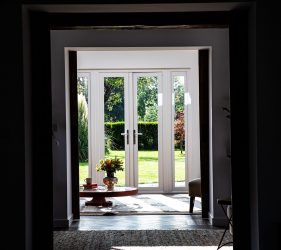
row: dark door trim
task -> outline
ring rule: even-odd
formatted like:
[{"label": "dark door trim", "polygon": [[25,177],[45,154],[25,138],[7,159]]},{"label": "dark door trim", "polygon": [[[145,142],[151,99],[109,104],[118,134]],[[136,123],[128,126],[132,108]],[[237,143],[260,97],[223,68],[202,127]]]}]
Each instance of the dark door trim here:
[{"label": "dark door trim", "polygon": [[209,148],[209,89],[209,49],[203,49],[199,51],[199,109],[200,131],[200,158],[201,182],[202,204],[202,218],[208,218],[209,206],[209,163],[209,153],[210,155]]},{"label": "dark door trim", "polygon": [[38,249],[42,248],[42,242],[45,249],[52,249],[53,245],[53,236],[51,233],[53,229],[53,183],[52,138],[52,103],[51,80],[50,36],[47,13],[36,13],[32,12],[30,16],[31,47],[31,105],[32,155],[32,171],[31,175],[32,183],[32,213],[33,217],[32,224],[32,243],[33,249]]},{"label": "dark door trim", "polygon": [[70,96],[69,94],[70,102],[70,115],[71,147],[71,164],[72,196],[72,205],[73,219],[80,219],[79,185],[79,160],[78,137],[78,111],[77,88],[77,51],[69,51],[69,76]]},{"label": "dark door trim", "polygon": [[233,218],[233,237],[235,244],[235,249],[251,249],[250,244],[250,204],[249,196],[250,198],[250,170],[249,157],[250,153],[249,146],[249,91],[248,62],[248,10],[231,11],[229,32],[230,48],[230,92],[231,100],[230,98],[231,117],[230,121],[231,125],[231,159],[232,181],[232,196]]}]

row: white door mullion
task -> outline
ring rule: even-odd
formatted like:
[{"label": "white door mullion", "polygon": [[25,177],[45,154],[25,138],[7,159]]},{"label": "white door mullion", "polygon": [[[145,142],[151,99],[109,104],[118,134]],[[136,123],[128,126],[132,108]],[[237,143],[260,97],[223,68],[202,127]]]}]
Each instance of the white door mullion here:
[{"label": "white door mullion", "polygon": [[91,153],[90,151],[91,156],[90,160],[91,160],[90,164],[91,168],[91,175],[94,179],[94,181],[100,185],[103,184],[102,181],[103,176],[102,173],[98,173],[95,166],[104,156],[104,152],[101,150],[104,150],[104,139],[102,131],[104,131],[103,120],[99,118],[103,116],[103,80],[97,71],[93,71],[91,75],[91,82],[90,95],[89,100],[90,98],[90,113],[91,111],[90,120],[91,140],[90,138],[91,147],[90,145]]},{"label": "white door mullion", "polygon": [[166,194],[172,191],[173,187],[173,175],[174,177],[173,170],[172,154],[173,150],[173,138],[172,133],[173,129],[172,124],[172,97],[171,76],[170,71],[165,70],[167,71],[163,71],[163,111],[164,109],[163,116],[163,136],[163,150],[163,164],[162,163],[163,171],[163,184],[164,182],[163,190]]},{"label": "white door mullion", "polygon": [[139,183],[138,182],[139,178],[138,177],[138,137],[135,138],[135,145],[134,142],[134,131],[135,129],[137,133],[138,131],[138,120],[137,101],[137,75],[133,73],[134,74],[131,74],[132,85],[131,83],[132,89],[131,101],[132,113],[132,118],[131,136],[130,135],[132,148],[133,149],[132,156],[132,164],[134,171],[134,175],[132,179],[135,187],[136,186],[137,187]]},{"label": "white door mullion", "polygon": [[[184,160],[185,166],[185,189],[188,190],[189,168],[189,167],[191,164],[191,159],[192,155],[191,153],[192,151],[190,149],[192,145],[192,142],[191,137],[192,133],[190,124],[192,121],[191,111],[190,104],[185,100],[184,103],[184,118],[185,136],[184,141],[185,139],[184,149],[185,147],[185,162]],[[185,99],[188,97],[190,91],[189,90],[189,84],[190,80],[188,77],[188,75],[186,71],[184,74],[184,97]]]},{"label": "white door mullion", "polygon": [[164,138],[163,129],[163,94],[164,96],[163,89],[163,85],[162,72],[157,74],[158,82],[158,159],[158,166],[159,186],[159,190],[163,191],[164,185],[164,179],[163,174],[164,170],[163,166],[164,164],[163,155],[164,157],[163,148],[163,136]]},{"label": "white door mullion", "polygon": [[93,146],[91,142],[92,135],[93,133],[91,125],[92,123],[92,116],[91,112],[92,106],[91,102],[93,101],[92,98],[90,98],[92,91],[93,85],[91,84],[92,80],[92,78],[93,72],[89,73],[89,77],[88,92],[88,165],[88,175],[89,177],[93,177],[93,172],[92,168],[93,164],[92,155],[92,146]]},{"label": "white door mullion", "polygon": [[[131,126],[130,124],[131,114],[130,95],[131,97],[130,90],[130,77],[129,73],[128,73],[124,75],[124,81],[125,87],[124,85],[125,94],[124,92],[125,97],[124,102],[125,100],[125,121],[124,132],[126,135],[124,139],[125,149],[125,185],[128,186],[132,186],[131,177],[133,174],[132,169],[131,158],[131,147],[130,130]],[[128,132],[129,134],[128,136],[127,134]],[[129,140],[126,139],[129,138]]]}]

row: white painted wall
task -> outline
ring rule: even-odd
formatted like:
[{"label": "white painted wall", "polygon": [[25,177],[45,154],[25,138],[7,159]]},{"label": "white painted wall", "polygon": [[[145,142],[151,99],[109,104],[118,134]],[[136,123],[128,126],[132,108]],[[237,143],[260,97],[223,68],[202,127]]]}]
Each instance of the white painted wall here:
[{"label": "white painted wall", "polygon": [[[194,57],[197,53],[196,50],[188,50],[185,48],[169,50],[165,48],[158,48],[155,52],[155,48],[151,47],[146,48],[124,48],[99,48],[103,51],[91,51],[90,52],[91,48],[87,48],[88,51],[79,51],[77,54],[77,67],[82,70],[87,69],[155,69],[178,68],[189,68],[194,67]],[[92,48],[93,50],[97,50],[97,48]]]},{"label": "white painted wall", "polygon": [[226,151],[230,128],[229,121],[225,118],[225,114],[222,110],[222,106],[228,106],[229,102],[229,50],[228,29],[218,29],[170,30],[122,30],[118,31],[102,30],[81,30],[61,31],[57,30],[51,32],[52,72],[52,81],[53,123],[58,125],[58,129],[54,135],[60,146],[54,146],[53,150],[54,198],[54,222],[63,220],[67,221],[71,214],[70,210],[71,198],[69,187],[71,183],[68,172],[66,149],[66,122],[65,73],[64,50],[65,47],[140,47],[195,46],[212,46],[212,70],[210,88],[210,129],[210,138],[212,139],[210,147],[211,152],[210,157],[210,218],[214,224],[219,224],[225,220],[222,210],[216,203],[217,198],[230,195],[231,191],[231,175],[230,162],[226,155]]},{"label": "white painted wall", "polygon": [[188,180],[197,179],[195,178],[200,178],[201,174],[200,167],[200,130],[199,107],[199,79],[198,50],[197,55],[193,57],[192,68],[194,73],[188,70],[187,79],[187,92],[189,92],[191,96],[191,104],[186,106],[187,108],[187,134],[186,132],[187,140],[186,138],[188,151],[187,152],[188,176]]}]

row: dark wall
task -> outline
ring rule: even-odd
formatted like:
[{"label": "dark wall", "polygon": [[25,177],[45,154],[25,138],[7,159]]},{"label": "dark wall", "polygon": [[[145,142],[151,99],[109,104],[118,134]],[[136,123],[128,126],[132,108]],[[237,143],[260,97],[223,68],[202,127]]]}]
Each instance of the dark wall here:
[{"label": "dark wall", "polygon": [[[248,240],[250,236],[250,228],[249,189],[241,186],[241,183],[249,183],[250,170],[249,165],[249,117],[248,108],[249,104],[248,97],[248,37],[248,10],[244,11],[232,11],[229,31],[230,29],[230,63],[231,67],[230,74],[230,85],[231,131],[231,153],[232,179],[233,183],[232,196],[233,226],[233,233],[234,247],[238,249],[250,249],[250,244]],[[241,204],[245,204],[245,206],[241,206]]]},{"label": "dark wall", "polygon": [[10,249],[23,249],[25,244],[25,218],[30,224],[31,218],[26,218],[25,210],[25,153],[28,153],[29,148],[25,148],[24,98],[23,75],[22,50],[21,10],[20,5],[4,5],[2,4],[0,8],[1,32],[1,68],[1,85],[0,89],[1,97],[1,133],[0,138],[1,144],[1,185],[1,203],[2,207],[1,222],[5,230],[2,230],[1,241],[1,245],[10,246]]},{"label": "dark wall", "polygon": [[[280,174],[280,166],[281,132],[279,93],[277,88],[280,83],[280,18],[280,13],[277,7],[269,1],[258,1],[256,12],[256,51],[250,50],[250,60],[256,63],[256,68],[253,62],[250,69],[250,76],[251,82],[249,90],[250,143],[250,181],[246,183],[239,183],[242,196],[244,188],[251,191],[249,197],[249,205],[253,208],[252,223],[252,249],[276,249],[280,249],[281,207],[281,198],[279,192]],[[25,170],[30,165],[25,162],[31,148],[26,148],[24,143],[29,139],[25,139],[24,100],[22,50],[22,38],[21,5],[14,0],[14,4],[1,5],[1,40],[2,44],[1,67],[2,74],[1,97],[2,118],[1,126],[2,130],[1,139],[3,151],[2,164],[2,179],[1,184],[4,195],[0,198],[7,204],[6,211],[3,217],[3,228],[6,232],[3,238],[2,244],[8,242],[10,235],[16,232],[17,236],[13,238],[11,249],[24,249],[25,239],[31,239],[25,236],[26,232],[25,226],[31,224],[31,217],[25,217],[25,202],[31,198],[31,190],[25,194],[25,181]],[[18,187],[13,189],[17,191],[11,194],[11,176]],[[42,220],[42,228],[44,228],[44,214],[39,218],[33,218]],[[26,235],[30,235],[30,228]],[[250,34],[253,39],[255,34]],[[253,16],[251,22],[255,21]],[[9,163],[7,167],[6,158]]]},{"label": "dark wall", "polygon": [[256,105],[257,111],[257,144],[257,148],[256,152],[257,156],[257,174],[259,233],[259,239],[260,249],[281,249],[281,241],[280,237],[281,233],[281,196],[279,192],[280,188],[281,165],[280,161],[281,139],[281,117],[280,92],[278,88],[280,84],[280,61],[281,51],[280,42],[281,38],[280,33],[276,30],[280,30],[280,10],[266,1],[257,4],[257,25],[256,36],[257,34],[256,55],[256,83],[257,101]]},{"label": "dark wall", "polygon": [[258,249],[259,243],[259,233],[258,226],[259,228],[258,215],[258,200],[257,177],[257,140],[256,136],[257,132],[257,108],[256,101],[257,103],[256,88],[256,32],[256,9],[254,5],[249,12],[249,49],[249,85],[248,89],[249,97],[249,122],[250,132],[249,134],[250,138],[249,149],[250,156],[249,160],[250,170],[250,186],[249,193],[251,194],[249,198],[250,205],[251,227],[251,238],[255,239],[252,243],[252,249]]}]

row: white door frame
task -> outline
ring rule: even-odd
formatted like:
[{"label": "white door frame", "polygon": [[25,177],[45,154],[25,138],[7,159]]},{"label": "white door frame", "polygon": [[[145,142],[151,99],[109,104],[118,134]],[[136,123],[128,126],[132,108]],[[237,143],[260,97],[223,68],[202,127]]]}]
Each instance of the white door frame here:
[{"label": "white door frame", "polygon": [[[191,156],[190,151],[192,150],[191,145],[192,143],[188,135],[192,130],[192,122],[190,122],[192,118],[190,115],[189,111],[190,109],[188,105],[191,104],[187,102],[187,96],[190,96],[188,83],[189,81],[188,77],[189,71],[172,71],[170,75],[170,86],[172,94],[172,109],[171,113],[172,117],[171,122],[172,120],[172,137],[171,141],[172,153],[171,159],[172,165],[172,188],[173,190],[182,191],[186,191],[188,188],[188,168],[190,161],[189,157]],[[174,158],[175,154],[174,147],[174,123],[175,105],[174,101],[175,99],[173,82],[173,78],[177,76],[183,76],[184,78],[184,118],[185,140],[185,186],[183,187],[176,187],[175,184],[175,162]]]},{"label": "white door frame", "polygon": [[[158,127],[159,177],[159,184],[158,188],[139,188],[141,193],[153,192],[157,193],[188,192],[187,184],[189,175],[189,157],[193,148],[188,143],[191,141],[186,139],[186,148],[188,159],[186,159],[185,177],[185,187],[175,187],[174,182],[174,164],[173,117],[173,105],[172,101],[173,87],[172,76],[179,74],[185,76],[185,93],[190,92],[189,88],[190,74],[191,69],[187,68],[182,69],[146,69],[134,70],[130,69],[116,70],[78,70],[78,74],[82,73],[90,74],[91,77],[89,87],[89,175],[96,180],[98,184],[102,184],[103,173],[97,173],[95,165],[99,159],[104,158],[104,120],[99,118],[104,116],[104,101],[104,94],[103,77],[108,76],[120,76],[124,77],[125,101],[125,132],[129,128],[129,146],[125,142],[125,147],[127,151],[125,162],[129,165],[126,170],[126,176],[125,181],[128,186],[137,186],[138,178],[138,174],[135,167],[137,158],[136,156],[137,152],[136,147],[138,144],[133,145],[133,129],[137,129],[136,118],[132,114],[137,115],[136,110],[136,105],[132,105],[132,101],[128,103],[129,96],[134,96],[136,101],[136,87],[134,87],[134,77],[139,76],[158,75],[159,79],[158,94],[161,94],[162,101],[158,116]],[[190,118],[192,112],[187,112],[187,109],[192,109],[192,106],[188,107],[185,104],[185,120]],[[190,131],[186,135],[190,132],[191,127],[186,127],[186,131]],[[92,124],[96,121],[96,125]],[[189,123],[185,122],[188,126]],[[96,148],[96,150],[91,149]]]}]

